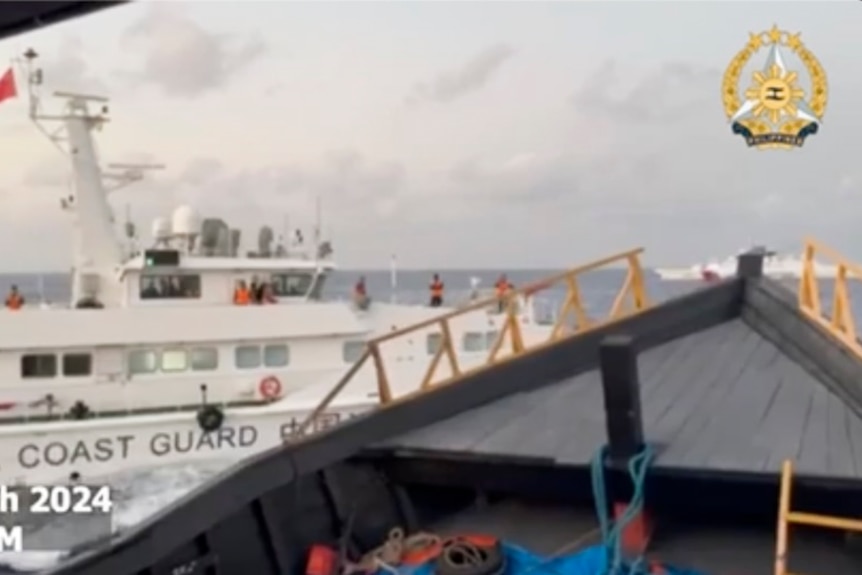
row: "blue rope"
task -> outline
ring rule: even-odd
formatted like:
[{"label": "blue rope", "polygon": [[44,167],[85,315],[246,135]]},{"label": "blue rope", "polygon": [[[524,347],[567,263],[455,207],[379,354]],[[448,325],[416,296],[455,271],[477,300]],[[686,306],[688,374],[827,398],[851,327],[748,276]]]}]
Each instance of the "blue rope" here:
[{"label": "blue rope", "polygon": [[645,446],[640,453],[630,459],[628,466],[628,472],[634,487],[632,498],[622,516],[614,524],[609,518],[605,479],[605,461],[608,450],[606,445],[595,453],[591,463],[591,475],[594,500],[607,560],[607,569],[605,575],[643,575],[649,572],[648,568],[642,555],[626,565],[622,547],[622,534],[625,529],[643,510],[645,480],[650,465],[655,457],[650,446]]}]

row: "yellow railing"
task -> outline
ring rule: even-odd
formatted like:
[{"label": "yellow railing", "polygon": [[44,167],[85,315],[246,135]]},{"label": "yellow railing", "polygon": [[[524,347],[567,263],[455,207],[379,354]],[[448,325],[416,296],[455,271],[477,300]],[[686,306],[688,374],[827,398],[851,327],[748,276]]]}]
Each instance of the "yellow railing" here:
[{"label": "yellow railing", "polygon": [[[650,305],[645,289],[643,272],[639,257],[644,252],[642,248],[619,253],[570,270],[512,291],[502,301],[501,319],[503,324],[481,365],[465,368],[459,360],[452,334],[451,321],[463,315],[501,305],[501,299],[493,297],[478,301],[467,306],[386,334],[369,341],[366,350],[360,358],[324,398],[300,426],[298,436],[302,436],[356,375],[370,358],[375,368],[379,402],[384,406],[396,401],[380,347],[387,342],[413,334],[419,330],[439,329],[440,342],[417,389],[398,400],[423,393],[433,385],[444,385],[500,363],[535,351],[562,339],[601,327],[647,309]],[[522,297],[526,300],[535,294],[562,283],[566,291],[563,302],[548,336],[540,341],[525,341],[519,317],[518,300]],[[590,317],[582,300],[579,281],[583,274],[618,263],[626,264],[628,270],[622,285],[608,313],[600,319]],[[442,381],[432,384],[438,367],[444,360],[448,364],[451,375]],[[509,353],[502,356],[508,340]]]},{"label": "yellow railing", "polygon": [[774,575],[792,575],[787,569],[787,561],[790,525],[819,527],[849,532],[862,533],[862,520],[793,511],[791,509],[792,482],[793,476],[793,464],[789,459],[783,462],[781,477],[778,522],[776,537],[776,553]]},{"label": "yellow railing", "polygon": [[[853,262],[835,250],[814,239],[807,239],[803,251],[802,271],[798,292],[799,308],[807,317],[819,325],[862,359],[862,348],[857,337],[849,289],[850,281],[862,281],[862,266]],[[835,267],[832,307],[827,311],[822,308],[816,269],[818,258],[823,258],[825,264]]]}]

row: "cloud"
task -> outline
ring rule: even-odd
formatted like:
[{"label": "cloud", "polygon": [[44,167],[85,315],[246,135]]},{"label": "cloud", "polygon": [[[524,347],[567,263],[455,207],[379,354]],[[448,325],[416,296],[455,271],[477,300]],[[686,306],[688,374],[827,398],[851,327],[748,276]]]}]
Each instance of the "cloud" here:
[{"label": "cloud", "polygon": [[670,61],[639,75],[630,70],[624,70],[615,60],[607,60],[595,71],[572,97],[573,104],[581,111],[600,114],[616,121],[632,123],[658,123],[681,122],[706,109],[717,108],[716,88],[719,84],[721,75],[720,70],[682,61]]},{"label": "cloud", "polygon": [[20,182],[26,187],[65,188],[73,186],[72,174],[68,159],[55,149],[51,149],[40,157],[27,168]]},{"label": "cloud", "polygon": [[221,161],[215,158],[197,158],[187,164],[177,179],[179,183],[192,186],[199,186],[204,185],[212,181],[223,173],[223,165]]},{"label": "cloud", "polygon": [[55,90],[100,95],[108,93],[108,88],[104,80],[91,69],[84,55],[86,48],[80,37],[68,35],[61,40],[57,53],[38,59],[43,70],[44,82],[43,93],[48,94]]},{"label": "cloud", "polygon": [[848,196],[852,194],[858,193],[859,189],[856,178],[849,175],[844,175],[838,183],[838,194],[842,196]]},{"label": "cloud", "polygon": [[329,152],[317,162],[309,165],[284,164],[253,169],[230,170],[217,158],[198,158],[190,162],[173,178],[164,179],[157,185],[168,197],[165,208],[172,202],[186,202],[212,211],[219,217],[244,218],[244,222],[251,223],[278,213],[279,222],[284,214],[299,214],[311,218],[315,203],[319,199],[326,208],[327,219],[342,228],[364,231],[378,221],[387,220],[397,213],[406,190],[406,171],[399,162],[370,162],[355,150]]},{"label": "cloud", "polygon": [[422,82],[415,85],[407,101],[431,101],[443,103],[452,101],[482,88],[501,67],[508,60],[514,55],[514,49],[507,44],[498,44],[487,48],[477,54],[457,69],[442,72],[429,82]]},{"label": "cloud", "polygon": [[267,45],[259,38],[239,39],[231,36],[209,32],[174,8],[163,4],[153,4],[142,19],[135,23],[125,32],[124,41],[132,50],[142,50],[142,56],[136,67],[135,76],[160,88],[165,95],[176,97],[194,97],[224,86],[266,53]]}]

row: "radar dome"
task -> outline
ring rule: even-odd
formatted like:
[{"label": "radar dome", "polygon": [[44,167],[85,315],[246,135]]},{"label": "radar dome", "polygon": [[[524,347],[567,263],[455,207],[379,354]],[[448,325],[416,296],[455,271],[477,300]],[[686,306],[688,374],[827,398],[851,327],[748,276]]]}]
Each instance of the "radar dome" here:
[{"label": "radar dome", "polygon": [[199,232],[200,224],[198,216],[194,209],[187,205],[183,205],[176,208],[172,216],[172,230],[175,235],[186,236],[194,235]]},{"label": "radar dome", "polygon": [[160,240],[170,238],[172,230],[170,221],[166,218],[162,217],[157,217],[152,223],[152,234],[155,239]]}]

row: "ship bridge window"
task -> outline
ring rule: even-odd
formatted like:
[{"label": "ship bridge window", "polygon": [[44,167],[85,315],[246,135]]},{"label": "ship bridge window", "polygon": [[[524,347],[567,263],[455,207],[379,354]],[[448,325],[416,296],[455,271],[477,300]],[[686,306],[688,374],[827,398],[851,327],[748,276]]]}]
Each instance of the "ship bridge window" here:
[{"label": "ship bridge window", "polygon": [[190,360],[192,371],[211,371],[218,368],[218,350],[215,348],[193,348],[190,353]]},{"label": "ship bridge window", "polygon": [[235,350],[235,364],[238,369],[256,369],[261,367],[274,368],[286,367],[290,361],[289,347],[284,344],[269,344],[264,346],[249,345],[245,346],[238,346]]},{"label": "ship bridge window", "polygon": [[62,372],[64,377],[82,377],[91,375],[92,371],[92,355],[88,353],[67,353],[62,356]]},{"label": "ship bridge window", "polygon": [[172,299],[192,299],[200,297],[201,289],[201,279],[199,275],[191,274],[144,274],[140,278],[140,299],[145,300]]},{"label": "ship bridge window", "polygon": [[158,365],[158,358],[156,352],[152,350],[145,350],[133,350],[128,353],[128,368],[130,374],[148,374],[156,372]]},{"label": "ship bridge window", "polygon": [[367,345],[365,341],[348,341],[343,344],[343,359],[345,363],[352,364],[357,362],[365,352]]},{"label": "ship bridge window", "polygon": [[235,350],[235,364],[237,368],[244,369],[255,369],[260,367],[262,362],[261,351],[260,346],[238,346]]},{"label": "ship bridge window", "polygon": [[486,343],[485,334],[480,332],[468,332],[463,335],[463,339],[462,343],[464,351],[469,352],[475,352],[484,351],[486,348]]},{"label": "ship bridge window", "polygon": [[288,365],[289,361],[289,348],[283,344],[264,345],[263,352],[263,362],[266,367],[283,367]]},{"label": "ship bridge window", "polygon": [[188,369],[188,355],[186,351],[182,349],[166,349],[161,352],[160,357],[160,369],[164,372],[180,372]]},{"label": "ship bridge window", "polygon": [[314,273],[281,273],[281,274],[272,274],[271,279],[274,295],[284,297],[304,297],[308,295],[311,289],[314,278]]},{"label": "ship bridge window", "polygon": [[21,377],[26,379],[47,378],[54,378],[57,374],[57,357],[53,354],[26,354],[21,357]]}]

